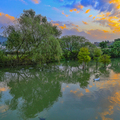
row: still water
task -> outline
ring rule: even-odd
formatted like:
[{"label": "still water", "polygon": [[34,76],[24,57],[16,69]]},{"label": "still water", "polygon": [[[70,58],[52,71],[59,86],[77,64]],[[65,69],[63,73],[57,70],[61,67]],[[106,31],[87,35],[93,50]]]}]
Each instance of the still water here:
[{"label": "still water", "polygon": [[[105,70],[100,63],[96,68],[95,62],[90,62],[86,69],[87,70],[82,70],[82,68],[77,61],[62,62],[58,64],[53,64],[46,66],[42,69],[39,67],[34,67],[6,69],[1,69],[0,72],[0,120],[39,120],[43,118],[46,120],[120,120],[120,59],[113,59],[112,62]],[[96,77],[100,77],[100,81],[96,81],[92,80]]]}]

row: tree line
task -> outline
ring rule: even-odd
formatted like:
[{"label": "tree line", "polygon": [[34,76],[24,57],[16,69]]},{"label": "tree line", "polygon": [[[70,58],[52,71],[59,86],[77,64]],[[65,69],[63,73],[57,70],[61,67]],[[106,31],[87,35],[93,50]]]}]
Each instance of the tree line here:
[{"label": "tree line", "polygon": [[[20,17],[14,21],[14,25],[10,25],[4,28],[3,34],[7,37],[7,41],[6,46],[9,51],[15,50],[14,51],[16,52],[12,52],[6,53],[8,52],[0,51],[0,66],[9,66],[29,64],[41,64],[53,62],[61,60],[79,60],[79,62],[84,64],[93,59],[97,62],[98,62],[100,57],[101,57],[102,53],[101,49],[98,48],[83,36],[74,36],[76,35],[68,36],[63,36],[59,38],[62,33],[62,32],[57,26],[53,26],[50,22],[47,21],[47,18],[41,15],[36,15],[35,11],[31,9],[29,10],[24,10]],[[103,55],[102,57],[106,58],[107,54],[105,57]],[[106,55],[106,52],[102,52],[105,53]],[[110,58],[109,55],[108,58]]]}]

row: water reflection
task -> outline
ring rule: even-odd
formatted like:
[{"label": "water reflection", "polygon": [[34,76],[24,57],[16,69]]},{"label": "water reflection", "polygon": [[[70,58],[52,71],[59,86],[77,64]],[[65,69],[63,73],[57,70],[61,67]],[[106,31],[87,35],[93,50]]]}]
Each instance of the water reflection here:
[{"label": "water reflection", "polygon": [[[105,69],[100,66],[102,65],[96,66],[92,61],[86,70],[82,70],[80,65],[76,62],[66,62],[68,63],[63,62],[58,65],[53,65],[47,66],[43,69],[39,68],[40,67],[35,68],[25,69],[13,69],[11,72],[10,70],[0,71],[0,115],[7,111],[11,111],[17,115],[15,119],[26,119],[33,118],[31,119],[38,118],[46,118],[49,120],[63,120],[70,119],[68,120],[77,119],[83,119],[87,120],[89,119],[94,120],[92,119],[106,120],[119,119],[119,115],[113,111],[120,109],[120,80],[119,82],[120,75],[120,71],[116,68],[119,64],[117,60],[112,62],[111,66]],[[95,78],[96,72],[100,77],[100,81],[93,81],[93,78]],[[44,116],[41,116],[44,111],[48,114]],[[5,119],[8,118],[6,114]],[[13,112],[17,111],[17,113]],[[69,116],[67,116],[68,114],[69,112]]]}]

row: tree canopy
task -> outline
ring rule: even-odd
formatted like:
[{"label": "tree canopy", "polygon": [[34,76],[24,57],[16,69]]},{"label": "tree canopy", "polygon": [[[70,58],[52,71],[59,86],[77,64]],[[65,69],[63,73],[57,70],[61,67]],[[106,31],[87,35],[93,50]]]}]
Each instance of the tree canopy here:
[{"label": "tree canopy", "polygon": [[84,67],[84,62],[85,64],[91,60],[91,57],[89,56],[90,52],[89,52],[88,48],[84,47],[82,47],[79,52],[78,54],[78,58],[80,63],[83,63],[83,69]]},{"label": "tree canopy", "polygon": [[[50,58],[54,56],[57,58],[62,53],[60,53],[61,51],[59,43],[55,38],[60,36],[61,34],[61,30],[56,27],[58,26],[53,26],[51,23],[47,22],[47,19],[41,15],[36,15],[35,11],[31,9],[29,10],[24,10],[23,12],[18,19],[17,18],[14,25],[10,25],[4,29],[4,34],[8,37],[7,46],[8,49],[15,49],[17,53],[17,58],[18,56],[18,51],[24,51],[24,53],[29,52],[31,56],[35,52],[39,57],[38,53],[45,51],[45,47],[47,49],[47,51],[50,51],[49,54],[49,56],[52,55]],[[41,58],[44,58],[44,63],[45,62],[47,61],[45,60],[49,58],[45,56],[47,55],[43,53]],[[52,40],[50,36],[54,36],[52,38]],[[41,51],[37,52],[38,50],[42,50]],[[52,43],[53,44],[48,44],[48,43]],[[46,47],[47,46],[48,45],[49,47]],[[50,53],[51,52],[53,52],[54,53]],[[51,50],[52,47],[52,51]],[[38,58],[37,56],[36,58]],[[41,60],[42,61],[43,59]]]}]

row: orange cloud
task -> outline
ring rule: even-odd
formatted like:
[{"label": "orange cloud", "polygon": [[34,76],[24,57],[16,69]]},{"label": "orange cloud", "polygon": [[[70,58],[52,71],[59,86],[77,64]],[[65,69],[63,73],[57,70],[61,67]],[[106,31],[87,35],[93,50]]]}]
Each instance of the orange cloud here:
[{"label": "orange cloud", "polygon": [[75,27],[79,27],[79,26],[72,23],[71,25]]},{"label": "orange cloud", "polygon": [[1,12],[0,15],[0,23],[4,24],[8,24],[14,21],[15,19],[16,18],[7,14],[5,14]]},{"label": "orange cloud", "polygon": [[65,23],[64,26],[59,26],[59,29],[60,27],[63,31],[63,29],[67,29]]},{"label": "orange cloud", "polygon": [[74,8],[70,10],[70,12],[77,11],[77,10],[78,9]]},{"label": "orange cloud", "polygon": [[[88,39],[89,37],[89,39],[102,40],[109,39],[109,40],[113,38],[113,34],[110,33],[109,30],[101,30],[97,29],[95,30],[91,30],[87,31],[87,35],[89,33]],[[107,31],[108,31],[108,32],[107,33]]]},{"label": "orange cloud", "polygon": [[80,13],[80,11],[75,12],[78,13]]},{"label": "orange cloud", "polygon": [[[120,21],[118,17],[114,16],[108,16],[112,13],[108,12],[105,14],[99,15],[97,16],[102,18],[97,18],[96,21],[99,21],[102,26],[103,23],[103,25],[107,24],[105,25],[110,28],[113,32],[113,33],[117,33],[115,32],[119,33],[120,31],[120,25],[119,21]],[[105,32],[105,31],[104,30],[104,32]]]},{"label": "orange cloud", "polygon": [[70,15],[67,15],[63,12],[61,13],[67,17]]},{"label": "orange cloud", "polygon": [[83,5],[79,5],[77,6],[79,9],[83,9],[85,7]]},{"label": "orange cloud", "polygon": [[109,3],[111,4],[115,4],[117,9],[120,9],[120,0],[110,0]]},{"label": "orange cloud", "polygon": [[92,18],[95,19],[95,16]]},{"label": "orange cloud", "polygon": [[75,8],[74,8],[69,11],[71,12],[76,11],[76,13],[77,13],[81,12],[79,11]]},{"label": "orange cloud", "polygon": [[83,9],[84,7],[84,6],[79,4],[79,5],[76,6],[76,8],[70,9],[70,12],[76,11],[76,13],[79,13],[81,11],[78,9]]},{"label": "orange cloud", "polygon": [[87,9],[89,10],[86,10],[85,14],[86,12],[86,14],[90,12],[91,9]]},{"label": "orange cloud", "polygon": [[4,15],[4,13],[0,13],[0,16]]},{"label": "orange cloud", "polygon": [[103,30],[104,33],[108,33],[108,31],[107,30]]},{"label": "orange cloud", "polygon": [[88,25],[88,23],[83,21],[82,22],[86,25]]},{"label": "orange cloud", "polygon": [[59,26],[59,23],[53,23],[54,26]]},{"label": "orange cloud", "polygon": [[79,31],[77,32],[81,32],[76,28],[74,27],[73,29]]},{"label": "orange cloud", "polygon": [[92,17],[94,15],[89,15],[89,17]]},{"label": "orange cloud", "polygon": [[65,15],[67,17],[70,15]]},{"label": "orange cloud", "polygon": [[7,14],[5,14],[6,17],[13,21],[14,20],[16,19],[14,17]]},{"label": "orange cloud", "polygon": [[40,0],[30,0],[36,4],[39,4],[40,2]]}]

